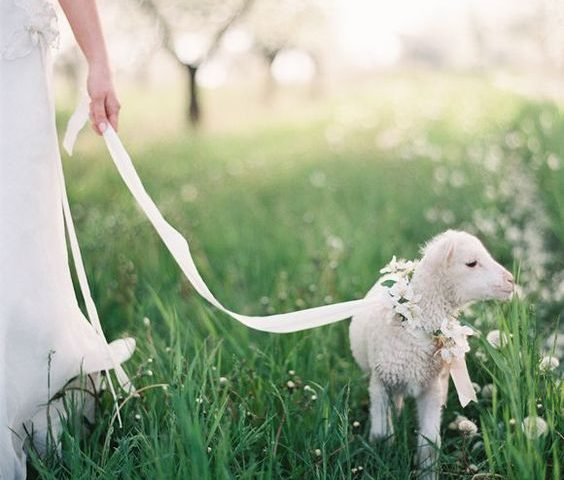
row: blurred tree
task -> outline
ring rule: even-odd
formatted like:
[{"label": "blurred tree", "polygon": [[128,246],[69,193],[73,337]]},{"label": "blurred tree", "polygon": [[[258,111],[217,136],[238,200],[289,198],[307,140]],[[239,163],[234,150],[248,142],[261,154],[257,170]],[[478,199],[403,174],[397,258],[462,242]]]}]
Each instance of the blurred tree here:
[{"label": "blurred tree", "polygon": [[264,98],[269,101],[275,92],[277,81],[273,74],[273,66],[278,56],[287,51],[301,51],[309,57],[314,68],[313,74],[311,78],[312,93],[318,94],[321,88],[321,75],[323,59],[323,53],[327,50],[328,38],[330,38],[328,21],[330,2],[318,0],[260,0],[246,18],[244,23],[253,35],[255,51],[263,61],[265,66],[266,78],[264,90]]},{"label": "blurred tree", "polygon": [[188,82],[188,106],[187,110],[189,121],[195,128],[200,124],[202,117],[201,103],[197,75],[201,66],[211,59],[220,47],[226,32],[250,10],[255,0],[197,0],[181,1],[159,0],[136,0],[139,5],[147,12],[156,24],[159,30],[162,47],[186,70]]}]

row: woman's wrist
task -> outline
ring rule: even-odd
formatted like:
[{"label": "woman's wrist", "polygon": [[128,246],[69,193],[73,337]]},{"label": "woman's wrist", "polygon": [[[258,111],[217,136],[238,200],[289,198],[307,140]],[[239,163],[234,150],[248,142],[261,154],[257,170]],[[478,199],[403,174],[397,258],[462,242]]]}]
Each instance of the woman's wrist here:
[{"label": "woman's wrist", "polygon": [[87,59],[88,69],[91,73],[93,71],[100,72],[105,72],[109,76],[111,76],[111,71],[108,59],[106,58],[102,58],[98,59]]}]

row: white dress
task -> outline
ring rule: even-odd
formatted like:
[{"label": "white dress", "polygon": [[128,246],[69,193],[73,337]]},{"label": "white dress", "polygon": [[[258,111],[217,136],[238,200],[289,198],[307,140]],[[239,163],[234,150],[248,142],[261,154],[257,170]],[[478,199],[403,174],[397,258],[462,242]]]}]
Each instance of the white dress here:
[{"label": "white dress", "polygon": [[0,356],[0,480],[25,479],[25,454],[23,448],[25,433],[33,420],[37,436],[45,435],[46,404],[69,380],[81,373],[89,373],[113,368],[132,354],[133,342],[115,342],[109,347],[102,334],[90,324],[79,308],[72,285],[67,252],[62,204],[66,198],[61,180],[61,164],[55,122],[55,114],[50,85],[52,73],[49,46],[57,39],[56,18],[52,5],[45,0],[0,0]]}]

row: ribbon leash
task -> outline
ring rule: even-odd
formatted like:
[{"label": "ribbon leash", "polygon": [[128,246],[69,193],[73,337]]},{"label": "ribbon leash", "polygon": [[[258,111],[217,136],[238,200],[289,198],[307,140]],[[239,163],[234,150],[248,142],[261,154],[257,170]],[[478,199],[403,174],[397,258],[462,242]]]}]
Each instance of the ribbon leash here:
[{"label": "ribbon leash", "polygon": [[[102,134],[109,153],[122,179],[168,249],[186,277],[198,294],[214,306],[234,319],[248,327],[261,331],[276,333],[285,333],[296,332],[331,324],[343,320],[372,308],[379,300],[373,297],[366,297],[361,299],[321,306],[293,312],[263,316],[247,316],[229,310],[213,295],[200,274],[191,255],[189,243],[178,231],[167,222],[145,189],[125,148],[110,124]],[[450,372],[462,404],[466,405],[470,399],[475,399],[474,391],[470,382],[464,359],[453,359]],[[68,153],[72,155],[73,147],[79,132],[88,120],[89,114],[88,98],[84,98],[69,121],[63,144]],[[470,384],[471,393],[467,388]]]},{"label": "ribbon leash", "polygon": [[[248,327],[265,332],[280,333],[296,332],[334,323],[371,308],[375,304],[375,299],[362,299],[328,305],[287,313],[264,316],[248,316],[239,314],[228,309],[213,295],[201,276],[192,257],[187,240],[165,220],[155,203],[147,193],[139,177],[127,152],[114,129],[109,124],[103,134],[109,153],[121,177],[128,188],[185,275],[196,291],[205,299],[217,308]],[[73,147],[79,132],[88,120],[88,99],[81,102],[69,121],[63,144],[68,153],[72,155]]]}]

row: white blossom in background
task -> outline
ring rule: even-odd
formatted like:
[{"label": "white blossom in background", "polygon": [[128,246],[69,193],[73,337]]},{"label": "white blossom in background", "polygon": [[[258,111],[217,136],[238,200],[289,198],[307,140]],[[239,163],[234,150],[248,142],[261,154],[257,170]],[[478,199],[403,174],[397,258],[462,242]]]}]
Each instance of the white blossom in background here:
[{"label": "white blossom in background", "polygon": [[542,358],[540,362],[539,367],[541,371],[549,371],[554,370],[558,367],[560,363],[558,358],[551,356],[546,356]]},{"label": "white blossom in background", "polygon": [[522,429],[526,437],[530,439],[536,439],[542,437],[548,433],[548,425],[546,421],[540,417],[536,416],[531,416],[525,418],[522,423]]},{"label": "white blossom in background", "polygon": [[468,436],[473,436],[477,434],[478,430],[478,428],[476,424],[470,420],[466,419],[462,420],[458,423],[458,428],[461,433]]},{"label": "white blossom in background", "polygon": [[497,349],[506,344],[508,339],[506,334],[501,332],[497,330],[492,330],[487,334],[486,339],[493,348]]},{"label": "white blossom in background", "polygon": [[492,398],[495,388],[496,387],[492,384],[486,384],[488,385],[484,385],[481,392],[482,397],[488,399]]}]

